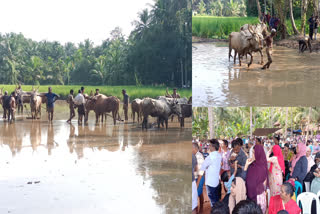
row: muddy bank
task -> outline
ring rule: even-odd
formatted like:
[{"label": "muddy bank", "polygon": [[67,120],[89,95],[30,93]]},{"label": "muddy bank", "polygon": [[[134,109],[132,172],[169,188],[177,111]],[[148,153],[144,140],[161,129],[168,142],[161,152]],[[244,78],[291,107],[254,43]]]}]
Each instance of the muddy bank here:
[{"label": "muddy bank", "polygon": [[[298,52],[299,45],[298,40],[304,38],[301,36],[293,36],[289,38],[284,40],[278,40],[274,41],[274,45],[276,46],[280,46],[285,47],[292,49],[296,49]],[[218,39],[204,38],[192,36],[192,43],[205,43],[224,42],[228,42],[228,39]],[[312,49],[313,52],[319,52],[320,50],[320,41],[319,39],[317,40],[313,40],[311,41]],[[309,49],[307,49],[306,52],[309,52]]]},{"label": "muddy bank", "polygon": [[[301,36],[293,36],[289,38],[288,39],[276,41],[274,42],[277,46],[281,46],[289,48],[296,49],[298,52],[299,45],[298,40],[304,38]],[[311,41],[312,51],[315,52],[319,52],[320,50],[320,41],[318,40],[313,40]],[[306,52],[309,52],[309,49],[307,49]]]}]

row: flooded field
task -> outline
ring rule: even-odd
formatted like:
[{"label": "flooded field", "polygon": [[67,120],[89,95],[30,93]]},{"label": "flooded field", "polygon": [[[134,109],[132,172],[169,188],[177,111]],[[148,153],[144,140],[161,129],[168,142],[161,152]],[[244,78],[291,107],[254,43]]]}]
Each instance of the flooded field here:
[{"label": "flooded field", "polygon": [[94,114],[91,113],[88,126],[78,126],[76,118],[72,121],[72,125],[67,124],[68,110],[65,104],[56,105],[54,121],[50,125],[46,120],[46,115],[43,109],[41,121],[32,121],[25,116],[18,115],[15,123],[9,124],[0,119],[0,186],[1,190],[0,213],[34,214],[51,213],[81,214],[88,213],[186,213],[191,211],[191,160],[190,155],[191,119],[186,120],[186,128],[180,129],[177,119],[169,123],[168,131],[162,128],[159,130],[154,128],[147,131],[141,131],[141,126],[132,123],[131,118],[128,123],[121,122],[113,127],[111,118],[104,124],[95,125]]},{"label": "flooded field", "polygon": [[[254,64],[247,68],[247,62],[249,62],[250,58],[242,60],[242,66],[240,67],[237,59],[235,66],[232,58],[228,61],[228,43],[200,43],[198,44],[193,44],[192,60],[193,74],[193,106],[278,106],[314,106],[320,104],[320,83],[320,67],[319,54],[306,52],[300,55],[297,50],[281,47],[274,47],[273,54],[273,62],[268,70],[261,70],[260,59],[260,54],[254,54]],[[264,49],[264,62],[267,62],[266,54]]]}]

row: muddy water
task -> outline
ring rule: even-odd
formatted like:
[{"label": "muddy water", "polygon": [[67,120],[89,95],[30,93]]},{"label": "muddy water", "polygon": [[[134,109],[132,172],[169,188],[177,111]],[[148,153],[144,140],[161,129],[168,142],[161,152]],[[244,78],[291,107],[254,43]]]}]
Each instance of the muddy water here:
[{"label": "muddy water", "polygon": [[140,127],[130,121],[126,124],[122,122],[115,126],[111,125],[111,118],[104,124],[96,125],[92,113],[90,117],[88,126],[78,126],[76,120],[72,120],[72,125],[66,124],[67,110],[66,105],[57,105],[55,110],[56,114],[52,125],[45,121],[46,116],[44,110],[40,121],[33,121],[18,115],[15,123],[9,124],[0,119],[0,186],[1,192],[0,213],[30,213],[34,214],[41,213],[146,213],[188,213],[191,209],[191,160],[190,156],[191,122],[189,118],[184,129],[179,128],[177,121],[169,122],[169,131],[153,129],[142,132]]},{"label": "muddy water", "polygon": [[[254,54],[254,64],[248,69],[246,63],[249,62],[250,56],[247,62],[244,58],[241,68],[237,60],[235,66],[232,59],[228,62],[228,50],[227,43],[202,43],[194,45],[192,56],[193,64],[193,105],[196,106],[292,106],[314,106],[320,104],[320,65],[319,54],[306,52],[300,55],[297,50],[281,47],[274,47],[273,54],[273,62],[269,70],[261,70],[260,59],[260,54]],[[263,61],[267,62],[266,53]]]}]

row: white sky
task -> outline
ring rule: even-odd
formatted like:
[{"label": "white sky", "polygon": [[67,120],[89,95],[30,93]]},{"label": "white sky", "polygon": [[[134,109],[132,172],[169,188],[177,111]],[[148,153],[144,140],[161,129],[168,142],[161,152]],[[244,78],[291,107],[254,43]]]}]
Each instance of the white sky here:
[{"label": "white sky", "polygon": [[117,26],[121,27],[124,34],[128,36],[132,29],[134,28],[131,23],[138,19],[137,14],[143,9],[149,7],[146,3],[154,4],[154,0],[0,0],[1,7],[0,12],[0,33],[6,33],[13,32],[17,33],[21,32],[27,38],[37,41],[45,40],[54,41],[58,41],[63,44],[67,42],[72,42],[77,44],[82,41],[88,38],[97,45],[110,36],[110,32]]}]

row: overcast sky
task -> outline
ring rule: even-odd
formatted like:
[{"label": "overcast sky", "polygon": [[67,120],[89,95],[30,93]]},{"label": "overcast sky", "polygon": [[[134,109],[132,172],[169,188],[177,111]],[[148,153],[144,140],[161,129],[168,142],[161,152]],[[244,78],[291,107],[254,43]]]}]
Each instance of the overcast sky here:
[{"label": "overcast sky", "polygon": [[137,13],[143,9],[149,7],[146,3],[154,4],[154,0],[2,0],[0,14],[0,32],[3,33],[13,32],[17,33],[21,32],[27,38],[38,41],[45,40],[54,41],[58,41],[63,44],[67,42],[72,42],[77,44],[82,41],[88,38],[97,45],[110,36],[110,32],[117,26],[121,27],[124,34],[128,36],[132,29],[134,28],[131,23],[137,19]]}]

